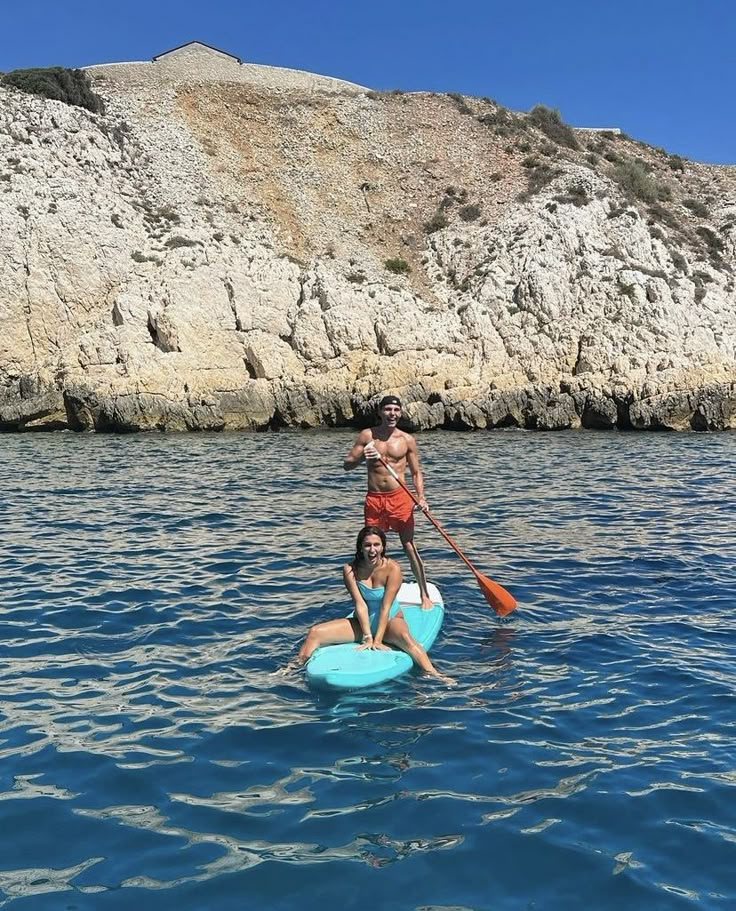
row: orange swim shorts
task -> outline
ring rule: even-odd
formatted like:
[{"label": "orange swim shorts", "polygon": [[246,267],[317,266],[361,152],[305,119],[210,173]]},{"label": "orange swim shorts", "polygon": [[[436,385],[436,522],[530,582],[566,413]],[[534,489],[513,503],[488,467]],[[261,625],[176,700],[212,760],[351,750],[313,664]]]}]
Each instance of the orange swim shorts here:
[{"label": "orange swim shorts", "polygon": [[392,491],[384,492],[368,491],[365,499],[364,510],[365,525],[376,525],[384,531],[392,530],[400,533],[404,531],[412,531],[414,527],[414,519],[413,515],[414,501],[403,488],[399,487]]}]

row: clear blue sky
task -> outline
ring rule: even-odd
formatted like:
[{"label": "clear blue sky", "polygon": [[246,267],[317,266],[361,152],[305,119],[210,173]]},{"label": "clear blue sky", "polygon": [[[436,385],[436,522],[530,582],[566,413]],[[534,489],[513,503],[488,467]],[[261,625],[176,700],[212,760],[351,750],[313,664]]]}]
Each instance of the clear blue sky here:
[{"label": "clear blue sky", "polygon": [[374,88],[449,91],[492,97],[508,107],[525,111],[538,102],[559,108],[565,121],[575,125],[618,126],[632,136],[700,161],[736,164],[736,124],[734,94],[736,83],[736,0],[524,0],[449,0],[201,0],[122,0],[117,4],[100,0],[4,0],[0,22],[0,71],[33,66],[63,65],[72,67],[104,62],[148,59],[156,53],[197,38],[251,62],[290,67],[336,76]]}]

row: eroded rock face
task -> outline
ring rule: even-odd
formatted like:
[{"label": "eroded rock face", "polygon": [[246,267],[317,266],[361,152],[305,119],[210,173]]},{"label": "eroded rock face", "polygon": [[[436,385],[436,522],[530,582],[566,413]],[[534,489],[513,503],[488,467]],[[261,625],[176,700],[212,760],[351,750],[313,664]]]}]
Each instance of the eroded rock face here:
[{"label": "eroded rock face", "polygon": [[[355,86],[308,84],[269,87],[261,72],[254,81],[198,83],[187,70],[142,64],[91,70],[107,104],[104,117],[0,88],[0,429],[203,430],[330,426],[367,422],[376,397],[389,389],[401,395],[414,428],[720,429],[736,427],[735,176],[732,169],[690,165],[669,176],[670,214],[626,202],[608,170],[587,163],[583,153],[554,153],[555,170],[546,186],[519,201],[529,173],[524,153],[488,128],[485,102],[469,99],[469,113],[441,95],[371,96]],[[705,224],[677,200],[716,196]],[[646,154],[626,141],[607,140],[618,154]],[[532,131],[525,140],[549,149]],[[664,166],[650,149],[653,172]]]}]

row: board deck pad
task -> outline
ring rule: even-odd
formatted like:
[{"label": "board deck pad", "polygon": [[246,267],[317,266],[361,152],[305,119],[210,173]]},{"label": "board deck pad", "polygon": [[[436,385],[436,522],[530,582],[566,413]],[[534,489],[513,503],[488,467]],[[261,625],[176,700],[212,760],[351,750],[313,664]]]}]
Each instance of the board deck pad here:
[{"label": "board deck pad", "polygon": [[[309,683],[318,687],[348,690],[377,685],[395,678],[409,671],[415,663],[407,653],[394,648],[390,651],[358,650],[355,642],[327,646],[317,649],[306,664],[305,673]],[[419,586],[415,583],[403,583],[397,597],[412,636],[428,651],[436,639],[444,619],[444,605],[438,589],[429,582],[428,590],[434,606],[429,610],[421,610]]]}]

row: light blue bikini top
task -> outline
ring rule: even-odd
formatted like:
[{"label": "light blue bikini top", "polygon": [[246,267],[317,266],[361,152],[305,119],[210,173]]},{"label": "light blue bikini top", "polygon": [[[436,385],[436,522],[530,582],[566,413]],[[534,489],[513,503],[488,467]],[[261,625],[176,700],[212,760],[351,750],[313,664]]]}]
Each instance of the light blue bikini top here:
[{"label": "light blue bikini top", "polygon": [[[373,616],[380,610],[385,591],[385,586],[373,587],[368,586],[360,580],[356,580],[363,596],[370,614]],[[398,612],[400,608],[398,597],[395,597],[389,608],[389,617],[393,617]]]},{"label": "light blue bikini top", "polygon": [[369,609],[376,608],[380,608],[381,603],[385,592],[385,586],[375,587],[368,586],[360,580],[357,580],[361,593],[363,596]]}]

